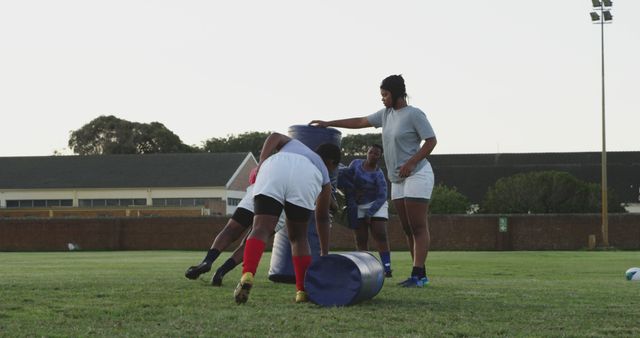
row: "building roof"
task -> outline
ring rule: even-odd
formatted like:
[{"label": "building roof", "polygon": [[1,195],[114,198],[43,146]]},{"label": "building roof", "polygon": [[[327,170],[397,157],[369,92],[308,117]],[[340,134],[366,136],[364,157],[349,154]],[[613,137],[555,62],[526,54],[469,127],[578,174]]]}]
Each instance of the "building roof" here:
[{"label": "building roof", "polygon": [[[477,203],[483,199],[489,187],[493,186],[498,179],[521,173],[550,170],[567,172],[586,182],[600,184],[601,180],[601,152],[573,152],[571,153],[526,153],[434,155],[429,156],[435,175],[436,184],[443,184],[450,187],[455,187],[472,201]],[[637,202],[640,195],[640,152],[607,152],[607,175],[608,187],[613,190],[620,200],[624,202]]]},{"label": "building roof", "polygon": [[[428,157],[434,171],[436,184],[442,184],[449,187],[456,187],[459,192],[466,196],[474,203],[478,203],[482,201],[488,189],[494,185],[498,179],[521,173],[550,170],[567,172],[586,182],[600,184],[601,180],[601,152],[572,152],[570,153],[509,153],[499,154],[435,154]],[[640,196],[640,152],[607,152],[607,176],[608,186],[623,203],[638,203]],[[353,158],[343,158],[343,163],[348,164]],[[384,161],[380,162],[384,172]]]},{"label": "building roof", "polygon": [[226,186],[243,163],[253,155],[246,153],[180,153],[133,155],[58,156],[26,157],[0,157],[0,189],[53,189],[76,188],[124,188],[157,187],[213,187]]}]

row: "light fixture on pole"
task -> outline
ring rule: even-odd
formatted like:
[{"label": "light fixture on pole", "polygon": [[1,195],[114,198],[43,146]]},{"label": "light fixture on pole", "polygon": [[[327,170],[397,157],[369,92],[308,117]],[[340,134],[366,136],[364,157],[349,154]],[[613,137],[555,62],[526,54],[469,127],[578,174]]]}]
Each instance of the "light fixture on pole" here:
[{"label": "light fixture on pole", "polygon": [[605,111],[605,74],[604,51],[604,24],[612,23],[612,15],[610,11],[612,5],[612,1],[608,0],[592,0],[593,7],[596,11],[590,13],[592,23],[601,25],[601,66],[602,110],[602,150],[601,173],[602,215],[602,231],[603,247],[609,247],[608,228],[608,211],[607,188],[607,167],[606,144]]}]

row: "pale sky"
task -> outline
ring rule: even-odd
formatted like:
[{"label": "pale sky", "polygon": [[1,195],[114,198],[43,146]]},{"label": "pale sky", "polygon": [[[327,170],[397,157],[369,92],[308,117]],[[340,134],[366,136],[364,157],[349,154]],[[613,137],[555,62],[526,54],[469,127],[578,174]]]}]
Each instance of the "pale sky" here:
[{"label": "pale sky", "polygon": [[[516,0],[379,1],[373,0],[139,1],[0,0],[0,156],[38,156],[66,150],[69,134],[102,114],[137,122],[161,122],[188,144],[198,145],[210,138],[252,131],[275,131],[286,133],[289,125],[308,123],[312,119],[334,119],[368,115],[382,108],[379,90],[380,80],[391,74],[404,74],[411,104],[425,111],[439,139],[433,154],[601,151],[601,109],[600,26],[590,23],[591,0],[532,1]],[[640,151],[640,0],[621,0],[613,2],[614,23],[605,27],[607,151]],[[372,128],[356,131],[342,130],[344,134],[380,132]]]}]

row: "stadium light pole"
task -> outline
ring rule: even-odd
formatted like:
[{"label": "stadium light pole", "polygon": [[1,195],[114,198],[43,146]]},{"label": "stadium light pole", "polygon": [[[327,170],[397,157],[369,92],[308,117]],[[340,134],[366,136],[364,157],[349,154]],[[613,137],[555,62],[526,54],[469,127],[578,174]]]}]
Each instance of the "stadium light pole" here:
[{"label": "stadium light pole", "polygon": [[607,183],[607,167],[606,144],[605,111],[605,74],[604,51],[604,24],[612,23],[612,15],[610,10],[612,6],[612,0],[592,0],[592,3],[594,11],[590,13],[592,23],[600,25],[601,31],[601,70],[602,120],[602,152],[601,169],[602,221],[602,229],[603,247],[609,247],[608,228],[608,214]]}]

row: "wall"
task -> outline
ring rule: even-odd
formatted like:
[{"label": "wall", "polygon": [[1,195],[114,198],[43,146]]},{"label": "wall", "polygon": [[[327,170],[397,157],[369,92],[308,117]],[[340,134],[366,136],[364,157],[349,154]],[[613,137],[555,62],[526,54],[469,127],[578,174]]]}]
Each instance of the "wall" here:
[{"label": "wall", "polygon": [[[215,235],[225,226],[228,217],[161,217],[81,218],[0,218],[0,251],[12,251],[67,250],[67,243],[72,242],[87,250],[120,250],[183,249],[204,250],[209,247]],[[510,215],[507,219],[507,232],[498,232],[498,215],[440,215],[430,216],[431,246],[433,250],[579,250],[587,247],[589,235],[596,235],[597,243],[601,243],[600,214],[581,214],[577,215]],[[620,249],[640,249],[640,214],[609,214],[609,240],[611,245]],[[354,250],[353,238],[350,230],[338,224],[332,228],[331,249],[336,250]],[[392,250],[407,250],[405,238],[397,218],[393,217],[389,225],[389,236]],[[235,249],[234,243],[229,249]]]},{"label": "wall", "polygon": [[[202,187],[180,188],[143,188],[134,189],[119,188],[99,189],[24,189],[14,189],[0,190],[0,212],[6,209],[6,200],[31,200],[54,199],[69,199],[73,200],[73,206],[78,207],[78,199],[107,199],[111,198],[124,199],[143,198],[147,200],[147,205],[151,207],[153,198],[207,198],[224,200],[228,191],[223,187]],[[223,209],[222,211],[223,215],[227,211]]]},{"label": "wall", "polygon": [[[201,207],[178,207],[174,208],[170,207],[135,207],[123,208],[119,207],[99,208],[54,207],[50,208],[10,208],[0,209],[0,219],[5,218],[104,218],[131,217],[170,217],[199,216],[203,215],[204,211]],[[218,215],[223,215],[225,208],[225,202],[221,200],[208,200],[209,208],[209,213],[218,213]]]}]

